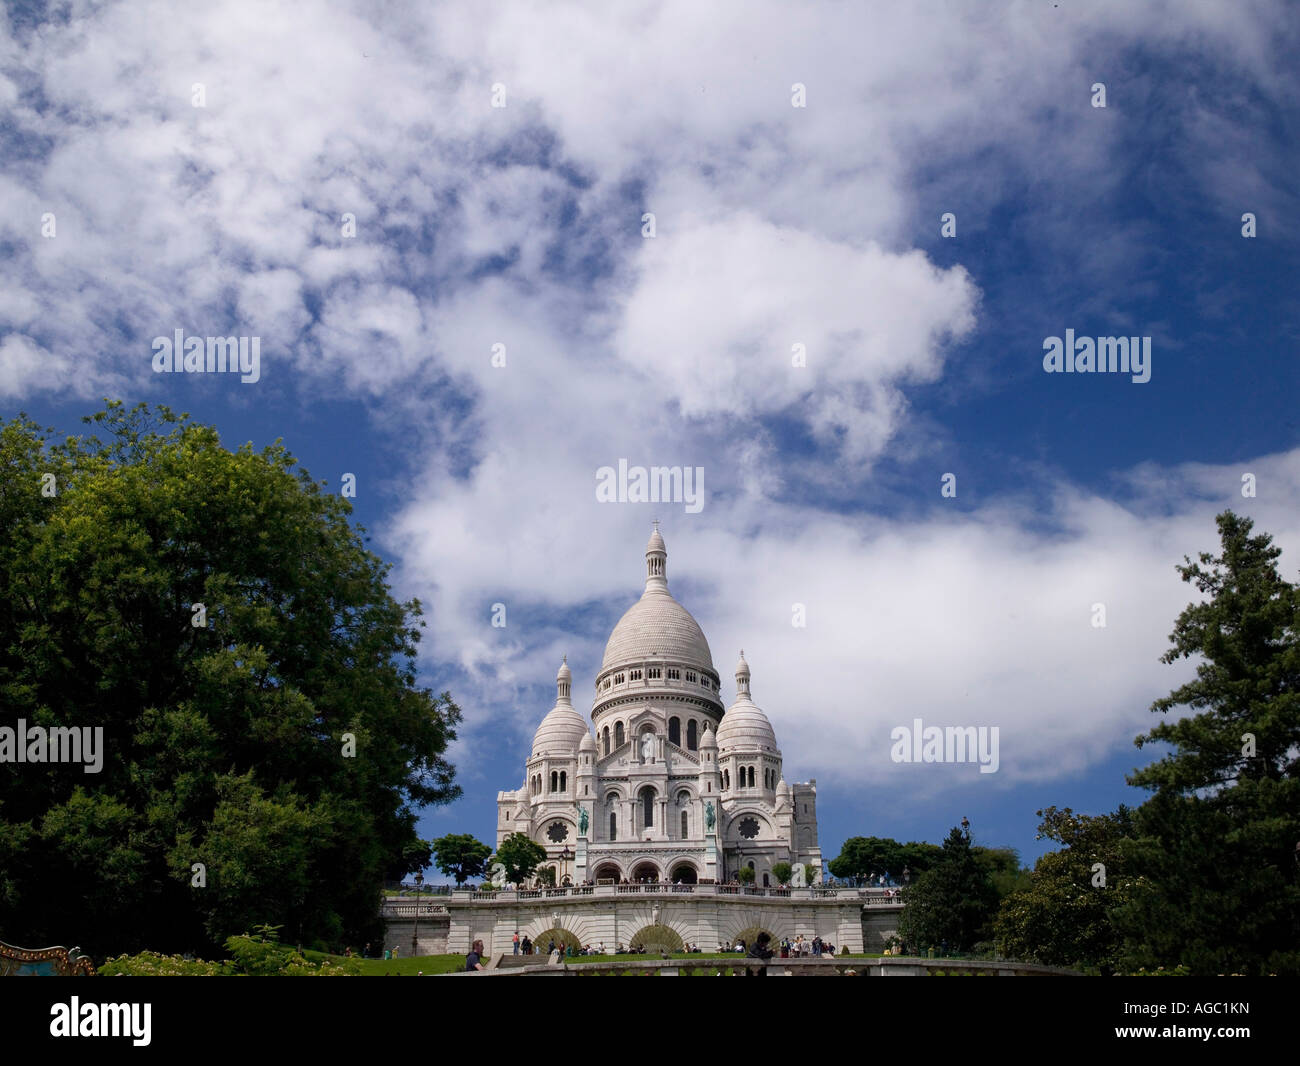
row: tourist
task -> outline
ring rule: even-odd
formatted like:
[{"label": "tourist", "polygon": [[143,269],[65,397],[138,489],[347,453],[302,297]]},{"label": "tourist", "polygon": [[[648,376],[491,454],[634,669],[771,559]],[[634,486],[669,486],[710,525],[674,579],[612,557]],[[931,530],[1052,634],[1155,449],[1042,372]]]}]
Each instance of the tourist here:
[{"label": "tourist", "polygon": [[548,955],[554,954],[556,947],[553,937],[548,943]]},{"label": "tourist", "polygon": [[520,938],[518,930],[515,930],[512,938],[513,952],[514,955],[520,955]]},{"label": "tourist", "polygon": [[364,949],[363,958],[370,958],[371,954],[372,946],[370,942],[367,942]]},{"label": "tourist", "polygon": [[465,971],[481,971],[485,969],[481,961],[484,948],[482,940],[475,940],[472,945],[470,952],[466,955]]},{"label": "tourist", "polygon": [[747,951],[747,957],[761,960],[765,965],[746,969],[746,976],[766,976],[766,962],[772,958],[774,953],[768,946],[771,938],[767,932],[760,932],[756,938],[754,945]]}]

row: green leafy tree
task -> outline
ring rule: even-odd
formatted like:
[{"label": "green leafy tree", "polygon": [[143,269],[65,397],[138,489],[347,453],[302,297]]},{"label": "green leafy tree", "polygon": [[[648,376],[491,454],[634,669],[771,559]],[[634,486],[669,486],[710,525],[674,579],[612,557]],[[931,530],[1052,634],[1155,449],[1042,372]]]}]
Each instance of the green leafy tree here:
[{"label": "green leafy tree", "polygon": [[753,883],[756,877],[755,870],[747,866],[742,866],[737,873],[737,878],[740,883],[744,885],[749,885]]},{"label": "green leafy tree", "polygon": [[941,846],[925,842],[910,842],[902,846],[899,858],[903,864],[903,869],[889,872],[897,880],[901,880],[905,875],[914,878],[932,868],[940,861],[943,853]]},{"label": "green leafy tree", "polygon": [[1004,898],[1016,891],[1027,889],[1030,885],[1031,875],[1029,870],[1021,866],[1018,850],[1008,847],[990,848],[973,845],[972,850],[977,862],[988,872],[1000,899]]},{"label": "green leafy tree", "polygon": [[772,867],[772,874],[779,885],[788,885],[793,872],[792,864],[783,861],[775,863]]},{"label": "green leafy tree", "polygon": [[0,928],[22,930],[25,941],[78,943],[94,954],[211,949],[259,921],[282,924],[295,942],[340,944],[379,938],[378,893],[386,874],[408,863],[418,807],[457,797],[453,768],[443,757],[461,714],[453,701],[415,685],[420,604],[395,602],[386,583],[388,566],[366,548],[347,501],[310,478],[283,447],[225,449],[215,430],[168,411],[109,402],[83,435],[59,439],[21,415],[0,427],[0,696],[7,722],[104,729],[104,767],[94,776],[52,766],[0,762]]},{"label": "green leafy tree", "polygon": [[451,834],[432,841],[430,846],[438,869],[443,873],[453,878],[458,887],[470,879],[483,874],[491,851],[490,847],[468,834]]},{"label": "green leafy tree", "polygon": [[1038,860],[1027,887],[1004,898],[995,919],[994,933],[1000,952],[1015,959],[1109,974],[1121,967],[1122,938],[1114,916],[1132,897],[1134,880],[1129,852],[1133,830],[1133,812],[1122,805],[1115,813],[1098,816],[1077,815],[1069,808],[1039,810],[1038,839],[1053,839],[1064,846],[1059,850],[1047,853]]},{"label": "green leafy tree", "polygon": [[899,933],[909,945],[918,948],[947,944],[949,951],[963,951],[986,939],[990,921],[997,907],[997,892],[989,872],[978,860],[972,849],[969,835],[954,827],[943,844],[940,860],[903,891],[902,899],[905,905],[900,917]]},{"label": "green leafy tree", "polygon": [[401,862],[402,868],[397,877],[389,878],[389,880],[402,880],[408,873],[421,872],[427,868],[432,862],[433,851],[432,842],[417,839],[410,842],[403,848]]},{"label": "green leafy tree", "polygon": [[500,862],[505,866],[506,880],[511,883],[520,883],[529,877],[546,858],[546,849],[523,833],[516,832],[511,834],[504,839],[489,863]]},{"label": "green leafy tree", "polygon": [[839,855],[827,864],[832,876],[848,880],[878,876],[884,874],[896,881],[902,882],[904,869],[914,877],[930,868],[936,863],[941,852],[939,846],[927,843],[910,842],[905,844],[891,838],[867,837],[854,837],[846,840]]},{"label": "green leafy tree", "polygon": [[1251,535],[1251,520],[1226,511],[1216,519],[1222,548],[1217,556],[1205,553],[1177,568],[1184,581],[1195,585],[1204,598],[1187,606],[1177,619],[1164,663],[1196,658],[1196,676],[1151,706],[1156,714],[1186,707],[1197,713],[1161,723],[1136,741],[1139,747],[1158,741],[1173,750],[1130,776],[1129,783],[1152,790],[1154,796],[1135,813],[1135,860],[1142,875],[1130,904],[1116,916],[1125,932],[1130,968],[1183,965],[1193,973],[1300,973],[1300,897],[1295,850],[1300,834],[1300,589],[1281,578],[1276,564],[1281,552],[1267,534]]}]

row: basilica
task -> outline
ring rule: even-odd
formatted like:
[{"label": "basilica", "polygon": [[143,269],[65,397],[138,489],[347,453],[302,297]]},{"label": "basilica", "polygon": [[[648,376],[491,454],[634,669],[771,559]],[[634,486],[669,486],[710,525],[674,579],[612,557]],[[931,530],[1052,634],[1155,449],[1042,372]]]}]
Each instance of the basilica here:
[{"label": "basilica", "polygon": [[699,884],[729,882],[743,866],[754,871],[756,886],[776,886],[775,863],[805,864],[810,884],[820,877],[815,780],[789,785],[784,778],[781,753],[770,721],[750,696],[750,669],[742,654],[735,668],[735,700],[724,708],[721,682],[701,627],[668,590],[665,541],[656,527],[645,550],[645,590],[611,632],[596,679],[590,725],[571,703],[572,673],[566,660],[558,670],[556,703],[537,727],[520,789],[498,793],[497,843],[520,831],[545,847],[557,884],[669,882]]}]

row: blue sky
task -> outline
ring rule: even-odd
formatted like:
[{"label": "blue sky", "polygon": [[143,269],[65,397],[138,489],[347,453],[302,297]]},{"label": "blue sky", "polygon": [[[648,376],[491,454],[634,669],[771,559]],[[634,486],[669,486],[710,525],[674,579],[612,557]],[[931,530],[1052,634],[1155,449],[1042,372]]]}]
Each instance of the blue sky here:
[{"label": "blue sky", "polygon": [[[650,519],[662,519],[672,590],[702,624],[731,702],[731,666],[743,646],[793,780],[818,779],[823,854],[854,834],[937,840],[966,815],[980,841],[1040,855],[1034,811],[1051,803],[1092,812],[1142,800],[1123,776],[1147,757],[1131,740],[1154,723],[1147,707],[1191,670],[1158,663],[1176,614],[1191,597],[1173,564],[1215,544],[1213,514],[1233,506],[1277,538],[1288,578],[1300,571],[1300,428],[1297,424],[1297,27],[1281,3],[835,4],[437,5],[322,4],[292,11],[250,3],[138,4],[12,6],[0,30],[0,406],[73,432],[104,395],[167,404],[216,425],[229,446],[282,439],[318,479],[357,475],[356,515],[393,569],[396,593],[425,602],[424,682],[453,692],[467,715],[454,755],[465,799],[423,815],[423,830],[493,836],[496,791],[520,786],[531,733],[554,700],[554,671],[566,653],[585,710],[608,631],[639,593]],[[152,340],[175,331],[261,337],[262,379],[152,373]],[[918,717],[927,724],[999,726],[1000,768],[891,762],[889,731]],[[1043,372],[1043,340],[1066,333],[1151,337],[1151,378]],[[618,463],[703,467],[705,506],[597,503],[595,471]],[[507,627],[489,625],[494,602],[507,604]],[[940,496],[943,474],[956,474],[956,498]],[[1257,496],[1241,497],[1242,474],[1256,475]]]}]

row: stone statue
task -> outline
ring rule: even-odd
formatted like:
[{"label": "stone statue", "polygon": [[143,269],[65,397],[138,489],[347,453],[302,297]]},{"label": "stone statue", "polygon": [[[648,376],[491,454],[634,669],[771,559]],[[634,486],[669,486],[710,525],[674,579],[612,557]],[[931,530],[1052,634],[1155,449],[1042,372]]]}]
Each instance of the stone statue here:
[{"label": "stone statue", "polygon": [[655,737],[653,733],[646,732],[642,737],[641,752],[643,761],[648,762],[652,760],[654,754],[655,742]]},{"label": "stone statue", "polygon": [[578,815],[578,825],[580,834],[584,835],[588,832],[589,821],[588,812],[580,805]]},{"label": "stone statue", "polygon": [[715,811],[712,802],[707,802],[705,809],[705,814],[706,828],[711,831],[715,825]]},{"label": "stone statue", "polygon": [[652,923],[656,925],[660,924],[660,909],[657,903],[655,904],[652,910]]}]

